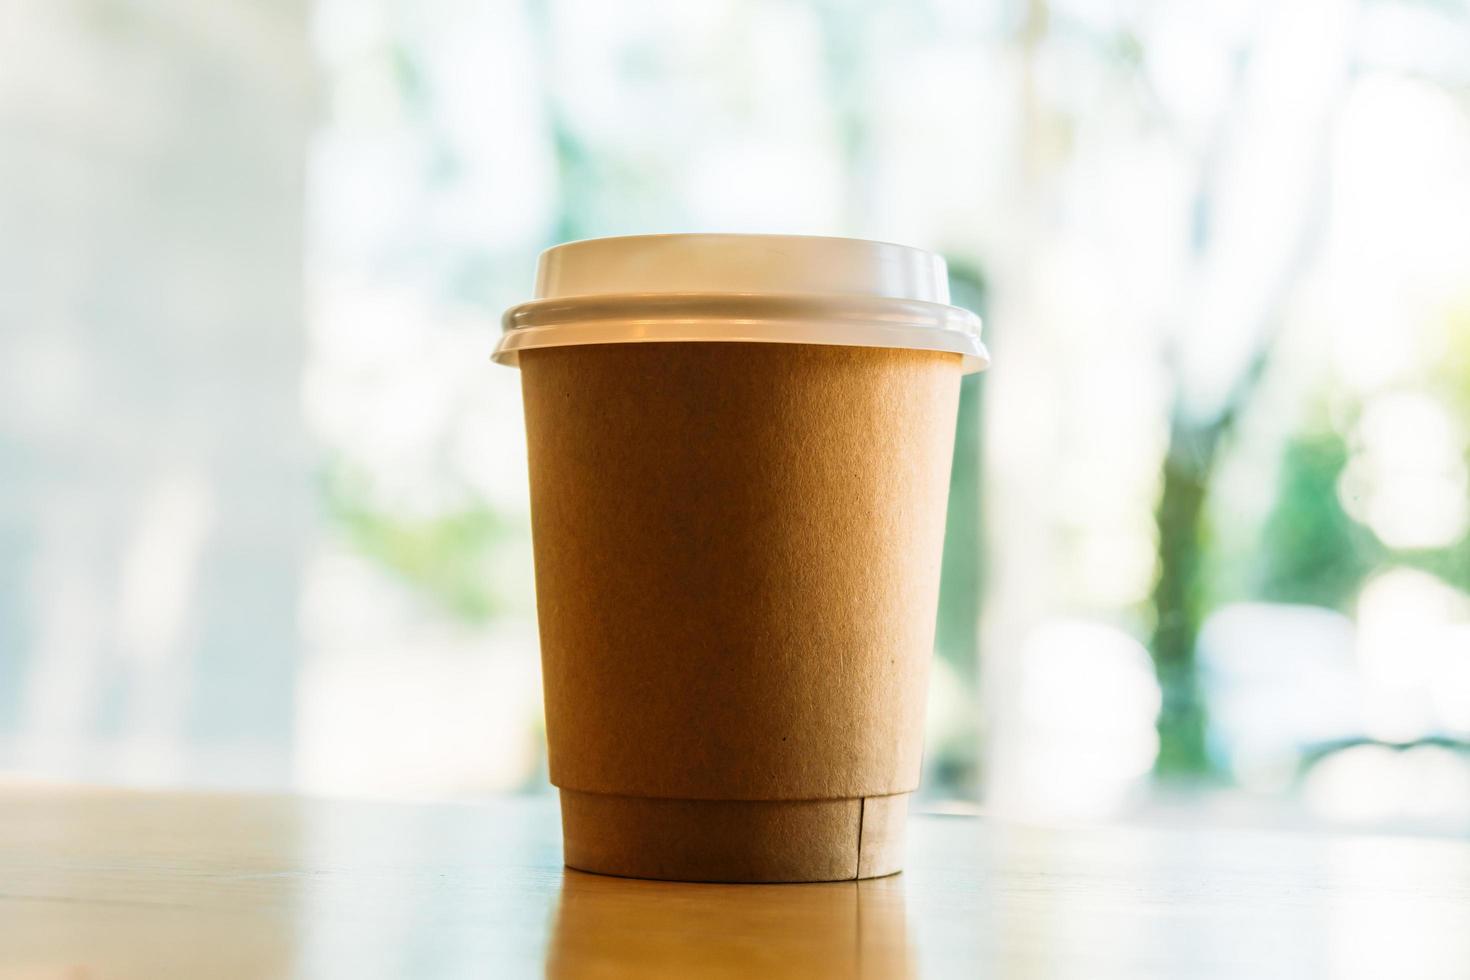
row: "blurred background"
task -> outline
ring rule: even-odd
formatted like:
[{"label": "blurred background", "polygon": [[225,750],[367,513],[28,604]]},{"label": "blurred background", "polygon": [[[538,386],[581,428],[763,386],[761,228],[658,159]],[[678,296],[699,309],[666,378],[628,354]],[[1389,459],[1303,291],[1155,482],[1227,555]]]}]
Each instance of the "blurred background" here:
[{"label": "blurred background", "polygon": [[538,250],[565,239],[656,231],[748,231],[851,235],[918,244],[949,257],[956,301],[982,311],[996,368],[966,381],[959,424],[921,806],[1056,819],[1195,819],[1470,834],[1470,8],[1453,0],[1131,2],[1096,0],[728,0],[697,3],[573,0],[12,0],[0,12],[0,771],[22,777],[434,799],[547,792],[518,374],[488,363],[502,308],[528,297]]}]

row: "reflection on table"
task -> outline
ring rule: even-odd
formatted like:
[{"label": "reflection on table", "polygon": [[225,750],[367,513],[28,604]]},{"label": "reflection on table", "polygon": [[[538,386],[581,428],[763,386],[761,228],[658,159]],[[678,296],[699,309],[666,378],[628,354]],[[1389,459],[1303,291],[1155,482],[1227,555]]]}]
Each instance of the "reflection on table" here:
[{"label": "reflection on table", "polygon": [[693,977],[720,974],[769,977],[906,977],[915,975],[907,939],[903,883],[897,878],[801,885],[726,885],[653,882],[599,876],[567,870],[558,896],[547,957],[548,978],[571,978],[605,974],[631,962],[657,968],[671,976]]}]

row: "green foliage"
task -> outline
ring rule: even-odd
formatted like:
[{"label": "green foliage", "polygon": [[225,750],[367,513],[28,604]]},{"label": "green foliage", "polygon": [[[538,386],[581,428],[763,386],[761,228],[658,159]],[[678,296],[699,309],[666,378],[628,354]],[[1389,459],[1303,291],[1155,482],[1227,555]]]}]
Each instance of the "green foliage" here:
[{"label": "green foliage", "polygon": [[1337,492],[1338,480],[1348,461],[1348,450],[1340,434],[1326,431],[1296,435],[1285,446],[1275,505],[1263,528],[1261,598],[1271,601],[1317,605],[1341,610],[1347,608],[1381,551],[1372,537],[1343,511]]},{"label": "green foliage", "polygon": [[[984,374],[967,375],[962,381],[944,542],[936,642],[937,654],[953,666],[958,676],[973,684],[978,672],[979,651],[978,624],[980,599],[983,593],[983,545],[980,497],[982,481],[982,413]],[[971,309],[983,310],[985,286],[981,274],[961,263],[951,263],[951,290],[954,303]]]},{"label": "green foliage", "polygon": [[936,633],[936,649],[939,655],[954,666],[960,676],[973,681],[978,666],[978,608],[982,590],[981,576],[980,439],[981,375],[970,375],[962,383],[943,552],[939,609]]},{"label": "green foliage", "polygon": [[405,515],[373,501],[364,481],[338,469],[329,475],[325,496],[329,517],[344,532],[354,548],[462,620],[478,624],[493,618],[504,605],[496,587],[492,566],[494,555],[515,535],[516,527],[481,503],[469,503],[455,509],[423,517]]},{"label": "green foliage", "polygon": [[1456,544],[1445,548],[1396,554],[1396,563],[1426,572],[1463,591],[1470,591],[1470,535],[1466,535]]}]

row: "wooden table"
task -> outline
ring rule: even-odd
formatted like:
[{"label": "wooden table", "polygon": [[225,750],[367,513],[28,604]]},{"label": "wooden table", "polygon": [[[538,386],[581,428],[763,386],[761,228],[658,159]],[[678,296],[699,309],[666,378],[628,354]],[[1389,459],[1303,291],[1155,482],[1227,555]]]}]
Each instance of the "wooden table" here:
[{"label": "wooden table", "polygon": [[895,877],[858,883],[764,886],[683,885],[597,877],[561,868],[556,810],[550,800],[508,800],[485,805],[414,806],[245,796],[165,795],[93,790],[0,790],[0,978],[475,977],[807,977],[957,976],[990,977],[1470,977],[1470,841],[1350,837],[1195,829],[1047,829],[973,818],[919,817],[912,820],[909,871]]}]

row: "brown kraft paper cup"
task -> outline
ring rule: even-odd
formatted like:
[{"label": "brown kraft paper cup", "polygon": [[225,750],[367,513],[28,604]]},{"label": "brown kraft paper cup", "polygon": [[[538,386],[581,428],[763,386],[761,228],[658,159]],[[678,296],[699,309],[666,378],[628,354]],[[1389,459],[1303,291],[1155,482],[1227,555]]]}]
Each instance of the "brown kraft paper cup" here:
[{"label": "brown kraft paper cup", "polygon": [[962,363],[959,354],[903,349],[736,342],[647,342],[526,349],[520,356],[528,434],[536,572],[551,780],[561,791],[566,864],[574,868],[623,876],[702,881],[815,881],[874,877],[900,871],[905,803],[919,781],[925,697],[936,613],[945,510]]}]

